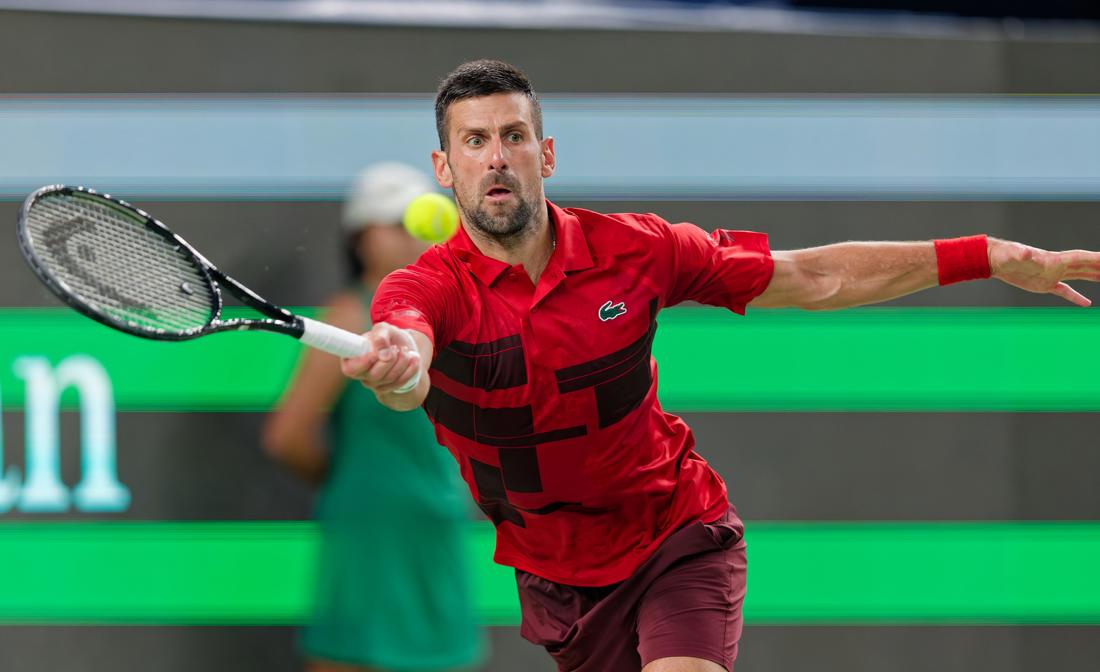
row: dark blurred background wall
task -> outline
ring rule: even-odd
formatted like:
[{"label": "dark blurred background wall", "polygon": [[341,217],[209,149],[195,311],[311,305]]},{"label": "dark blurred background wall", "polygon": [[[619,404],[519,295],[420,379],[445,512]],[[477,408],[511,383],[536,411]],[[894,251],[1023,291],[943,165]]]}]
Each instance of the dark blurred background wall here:
[{"label": "dark blurred background wall", "polygon": [[[8,11],[0,13],[0,94],[212,93],[243,94],[352,93],[431,93],[442,75],[463,60],[491,55],[526,69],[541,93],[872,94],[1086,94],[1100,92],[1100,39],[1018,38],[987,28],[968,35],[910,37],[729,32],[450,29],[145,18]],[[890,414],[689,414],[701,451],[729,481],[732,499],[747,520],[926,520],[1093,519],[1100,517],[1095,418],[1088,414],[926,413]],[[309,493],[266,461],[257,447],[258,414],[126,413],[118,418],[120,474],[136,493],[131,517],[149,519],[280,519],[309,517]],[[1100,248],[1100,202],[665,201],[569,204],[596,209],[650,211],[702,226],[766,229],[775,248],[794,248],[843,239],[922,239],[978,230],[1051,248]],[[1100,630],[1083,626],[862,627],[857,626],[748,627],[738,670],[1088,670],[1100,656]],[[14,672],[125,669],[176,670],[292,670],[298,667],[291,628],[43,627],[0,627],[0,669]],[[289,305],[313,305],[340,282],[330,263],[335,251],[338,202],[186,201],[157,203],[155,213],[168,222],[185,222],[198,249],[217,248],[217,261],[261,292]],[[1050,306],[1056,302],[985,283],[927,293],[898,302],[910,306]],[[56,305],[23,267],[10,240],[0,246],[0,305]],[[548,659],[509,628],[494,628],[492,670],[550,670]],[[65,482],[77,481],[76,417],[65,414],[63,450]],[[9,463],[21,464],[20,412],[4,415]],[[18,203],[0,202],[0,212],[12,222]],[[253,252],[257,230],[270,257]]]}]

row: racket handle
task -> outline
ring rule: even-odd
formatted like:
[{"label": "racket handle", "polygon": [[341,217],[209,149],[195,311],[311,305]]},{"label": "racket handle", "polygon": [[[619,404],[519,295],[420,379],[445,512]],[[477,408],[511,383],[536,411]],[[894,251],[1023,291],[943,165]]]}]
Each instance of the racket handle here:
[{"label": "racket handle", "polygon": [[370,351],[370,343],[361,336],[313,319],[301,317],[304,330],[299,340],[308,345],[328,353],[342,357],[358,357]]},{"label": "racket handle", "polygon": [[[356,357],[366,354],[370,349],[370,343],[361,336],[310,318],[300,317],[304,328],[303,334],[299,337],[300,341],[310,346],[340,357]],[[395,393],[404,394],[409,392],[417,386],[422,372],[418,369],[410,380],[402,387],[394,390]]]}]

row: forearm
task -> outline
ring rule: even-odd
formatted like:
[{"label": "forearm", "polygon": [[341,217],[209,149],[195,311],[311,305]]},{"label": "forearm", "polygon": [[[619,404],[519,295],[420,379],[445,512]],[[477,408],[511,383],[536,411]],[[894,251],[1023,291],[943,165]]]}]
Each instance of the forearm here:
[{"label": "forearm", "polygon": [[993,278],[1030,292],[1052,294],[1085,308],[1092,302],[1066,283],[1073,280],[1100,281],[1100,253],[1086,250],[1050,251],[982,235],[925,242],[852,242],[794,251],[773,252],[774,270],[767,289],[750,303],[755,307],[795,307],[813,310],[837,309],[885,301],[937,285],[984,278]]},{"label": "forearm", "polygon": [[328,467],[328,452],[326,447],[320,439],[315,438],[287,450],[276,457],[289,469],[306,482],[317,486],[324,481],[327,475]]},{"label": "forearm", "polygon": [[280,410],[270,415],[266,421],[262,437],[263,448],[272,457],[307,482],[317,484],[324,480],[328,467],[328,451],[321,437],[321,433],[318,423],[310,421],[300,424],[301,419],[292,418],[287,412]]},{"label": "forearm", "polygon": [[776,274],[789,274],[792,288],[789,305],[810,310],[830,310],[882,302],[935,286],[938,282],[936,251],[932,241],[920,242],[849,242],[789,252],[777,252]]}]

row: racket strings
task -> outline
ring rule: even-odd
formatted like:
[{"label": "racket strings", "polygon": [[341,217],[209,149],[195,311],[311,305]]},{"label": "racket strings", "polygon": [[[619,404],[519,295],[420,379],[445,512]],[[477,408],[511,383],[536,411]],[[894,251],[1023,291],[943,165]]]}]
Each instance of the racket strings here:
[{"label": "racket strings", "polygon": [[149,230],[137,216],[91,200],[57,193],[37,201],[30,211],[26,225],[33,248],[41,263],[77,297],[114,320],[159,331],[185,332],[201,328],[211,320],[217,301],[213,287],[191,256],[168,239]]}]

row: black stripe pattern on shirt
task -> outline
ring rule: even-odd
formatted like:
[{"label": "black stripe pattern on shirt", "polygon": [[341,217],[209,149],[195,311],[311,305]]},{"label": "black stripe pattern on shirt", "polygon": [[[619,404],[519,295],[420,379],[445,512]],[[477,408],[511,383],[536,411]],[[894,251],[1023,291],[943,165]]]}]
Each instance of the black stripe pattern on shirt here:
[{"label": "black stripe pattern on shirt", "polygon": [[431,419],[454,433],[481,444],[500,447],[520,447],[574,438],[585,435],[587,431],[583,424],[539,432],[534,431],[532,406],[496,408],[483,408],[454,397],[433,386],[424,401],[424,408]]},{"label": "black stripe pattern on shirt", "polygon": [[508,500],[508,493],[538,493],[543,491],[538,461],[538,444],[579,437],[588,433],[584,424],[535,433],[532,406],[497,408],[483,408],[449,395],[433,386],[424,402],[424,408],[431,420],[453,433],[481,444],[497,447],[499,467],[468,457],[478,494],[477,501],[484,514],[496,525],[508,522],[522,527],[526,526],[521,512],[540,515],[574,504],[570,502],[552,502],[536,509],[521,509]]},{"label": "black stripe pattern on shirt", "polygon": [[640,405],[648,393],[652,383],[652,374],[650,363],[653,342],[657,327],[655,319],[658,299],[650,301],[650,326],[640,338],[620,350],[598,358],[559,370],[555,372],[559,393],[567,393],[591,387],[595,389],[599,422],[599,427],[603,429],[620,421]]},{"label": "black stripe pattern on shirt", "polygon": [[441,372],[449,378],[466,386],[484,390],[499,390],[525,385],[528,381],[524,353],[520,335],[516,334],[489,342],[481,343],[469,343],[453,340],[434,357],[432,368]]},{"label": "black stripe pattern on shirt", "polygon": [[502,470],[491,465],[469,458],[475,483],[478,490],[477,504],[483,512],[496,526],[506,521],[521,527],[526,527],[523,517],[517,509],[508,500]]}]

